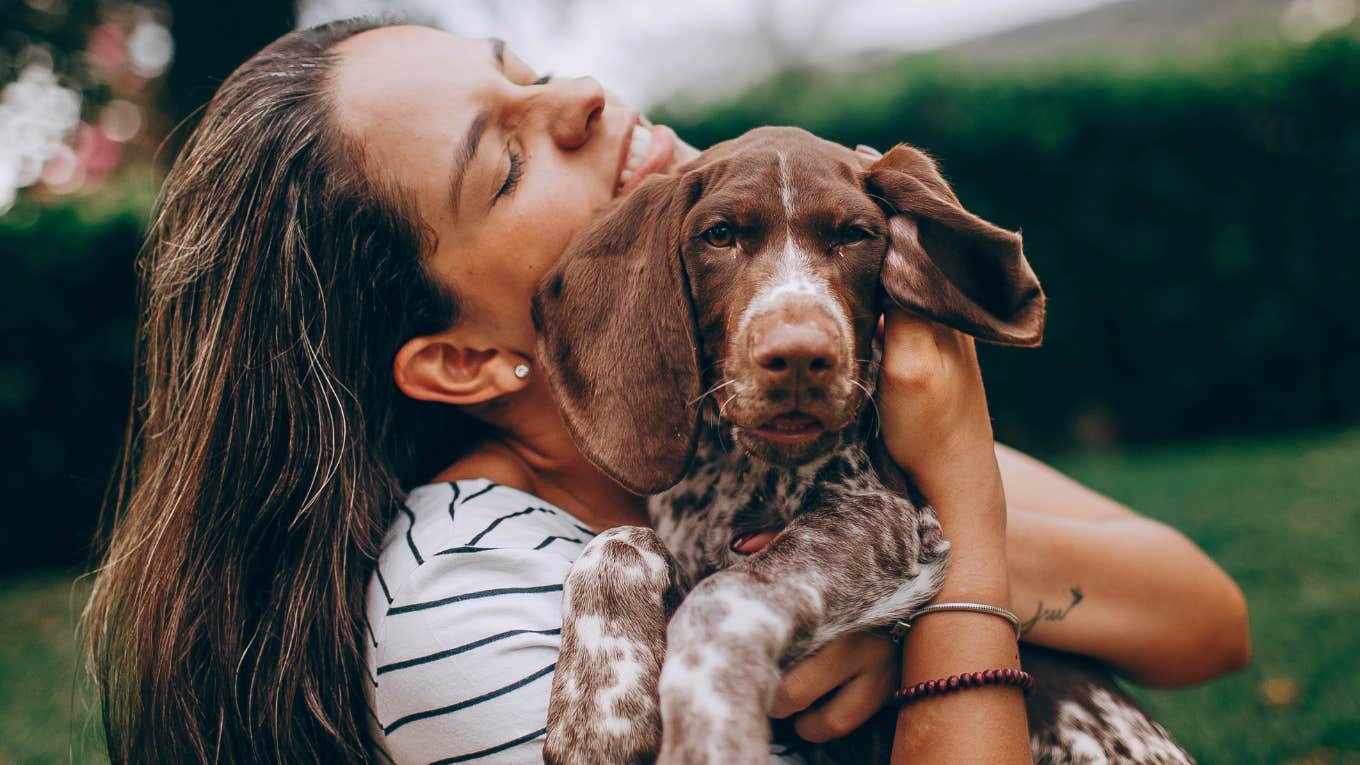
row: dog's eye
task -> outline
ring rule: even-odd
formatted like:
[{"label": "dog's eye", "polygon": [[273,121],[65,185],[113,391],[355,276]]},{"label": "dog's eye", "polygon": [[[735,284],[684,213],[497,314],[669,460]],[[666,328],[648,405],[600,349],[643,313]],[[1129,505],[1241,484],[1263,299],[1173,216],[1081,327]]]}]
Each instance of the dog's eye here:
[{"label": "dog's eye", "polygon": [[725,223],[719,223],[702,232],[701,237],[711,246],[717,248],[726,248],[732,246],[735,241],[735,235],[731,227]]},{"label": "dog's eye", "polygon": [[877,235],[872,231],[862,226],[854,225],[848,226],[841,230],[839,238],[842,244],[851,244],[861,242],[873,238]]}]

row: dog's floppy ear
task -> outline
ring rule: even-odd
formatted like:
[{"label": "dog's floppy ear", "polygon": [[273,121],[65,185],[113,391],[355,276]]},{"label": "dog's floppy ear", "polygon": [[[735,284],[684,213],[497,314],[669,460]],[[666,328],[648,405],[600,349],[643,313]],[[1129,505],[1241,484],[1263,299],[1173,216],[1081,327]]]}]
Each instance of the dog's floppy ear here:
[{"label": "dog's floppy ear", "polygon": [[881,271],[881,283],[887,295],[902,307],[986,341],[1014,346],[1035,346],[1041,343],[1045,319],[1045,295],[1024,255],[1020,234],[1001,229],[965,210],[930,158],[912,147],[900,144],[869,166],[864,175],[865,190],[881,204],[889,216],[890,246]]},{"label": "dog's floppy ear", "polygon": [[540,284],[533,303],[533,318],[538,331],[537,356],[557,399],[571,435],[588,458],[623,486],[637,493],[653,493],[672,486],[685,475],[697,440],[700,387],[697,334],[689,287],[680,254],[680,226],[686,211],[680,177],[651,177],[579,234]]}]

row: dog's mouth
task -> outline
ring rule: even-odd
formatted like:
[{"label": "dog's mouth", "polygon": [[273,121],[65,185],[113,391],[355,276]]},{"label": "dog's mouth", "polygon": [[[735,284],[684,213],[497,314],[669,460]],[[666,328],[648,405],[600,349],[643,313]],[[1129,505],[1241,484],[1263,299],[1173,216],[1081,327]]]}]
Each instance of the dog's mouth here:
[{"label": "dog's mouth", "polygon": [[811,415],[798,411],[793,411],[776,416],[757,428],[750,429],[752,433],[770,442],[785,446],[802,446],[812,443],[822,436],[827,430],[822,421]]},{"label": "dog's mouth", "polygon": [[735,444],[750,454],[767,462],[792,467],[805,464],[824,452],[834,444],[839,429],[831,426],[827,420],[800,410],[795,410],[782,413],[764,420],[757,426],[742,426],[733,421]]}]

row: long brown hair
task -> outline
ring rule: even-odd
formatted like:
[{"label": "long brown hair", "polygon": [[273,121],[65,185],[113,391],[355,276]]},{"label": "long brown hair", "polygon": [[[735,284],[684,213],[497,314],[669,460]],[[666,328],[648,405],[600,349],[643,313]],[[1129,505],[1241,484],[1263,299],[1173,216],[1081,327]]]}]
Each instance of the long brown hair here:
[{"label": "long brown hair", "polygon": [[[337,128],[330,86],[335,44],[378,23],[349,20],[291,33],[248,60],[222,84],[169,172],[139,265],[141,310],[134,405],[110,533],[86,620],[92,670],[100,687],[109,751],[114,762],[336,762],[368,759],[363,592],[402,486],[428,474],[432,433],[464,424],[451,409],[419,412],[397,392],[391,377],[392,358],[402,341],[449,326],[456,318],[455,300],[429,280],[421,263],[431,237],[399,190],[365,173],[362,152]],[[450,434],[445,430],[439,458],[450,459]]]}]

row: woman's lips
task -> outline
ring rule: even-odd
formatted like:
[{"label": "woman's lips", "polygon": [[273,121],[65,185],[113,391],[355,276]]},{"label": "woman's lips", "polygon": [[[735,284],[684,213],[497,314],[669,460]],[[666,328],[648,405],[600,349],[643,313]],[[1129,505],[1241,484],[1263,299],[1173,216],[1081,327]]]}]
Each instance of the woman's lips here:
[{"label": "woman's lips", "polygon": [[[631,130],[623,151],[617,176],[615,196],[626,194],[636,188],[647,175],[661,170],[669,164],[675,149],[677,138],[673,130],[665,125],[650,125],[641,119],[633,130],[644,130],[650,133],[650,144],[640,162],[633,168],[627,167],[634,134]],[[625,171],[632,173],[625,179]]]}]

